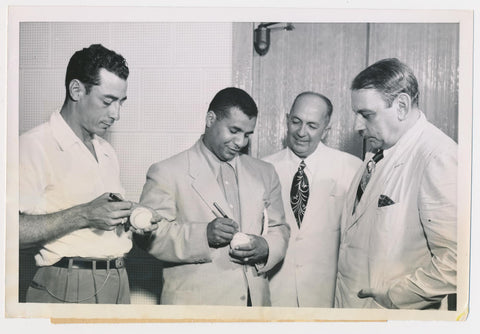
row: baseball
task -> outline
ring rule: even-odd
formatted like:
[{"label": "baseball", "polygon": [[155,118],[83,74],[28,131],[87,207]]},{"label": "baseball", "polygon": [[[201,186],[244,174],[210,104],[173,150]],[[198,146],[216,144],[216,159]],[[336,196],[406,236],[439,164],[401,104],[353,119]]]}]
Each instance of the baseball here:
[{"label": "baseball", "polygon": [[244,245],[249,243],[250,242],[250,238],[247,234],[240,232],[236,232],[238,233],[235,233],[231,241],[230,242],[230,247],[233,249],[235,249],[235,247]]},{"label": "baseball", "polygon": [[144,207],[137,207],[132,212],[130,217],[130,221],[132,226],[138,229],[144,229],[150,226],[151,224],[152,214],[150,210]]}]

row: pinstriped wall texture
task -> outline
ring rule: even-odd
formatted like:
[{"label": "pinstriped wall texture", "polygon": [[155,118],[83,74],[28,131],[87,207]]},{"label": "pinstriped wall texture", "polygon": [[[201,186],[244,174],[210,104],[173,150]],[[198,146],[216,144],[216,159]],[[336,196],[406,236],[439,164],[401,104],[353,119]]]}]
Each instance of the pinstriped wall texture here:
[{"label": "pinstriped wall texture", "polygon": [[[368,65],[382,58],[395,57],[408,64],[413,70],[419,82],[420,96],[420,107],[426,114],[428,119],[456,141],[458,133],[458,89],[459,29],[458,24],[443,24],[343,23],[294,23],[295,29],[291,31],[279,30],[271,31],[271,43],[269,51],[265,56],[260,56],[255,52],[241,50],[246,58],[251,60],[250,65],[244,60],[234,64],[233,73],[252,70],[252,93],[259,106],[260,113],[256,131],[251,144],[251,151],[254,156],[262,157],[275,152],[282,148],[286,130],[285,115],[289,110],[296,95],[302,91],[313,90],[328,96],[334,105],[332,120],[332,128],[326,140],[327,145],[362,157],[364,151],[362,140],[353,130],[353,114],[351,110],[349,85],[356,74]],[[234,29],[242,29],[245,36],[250,37],[258,24],[239,27],[234,25]]]}]

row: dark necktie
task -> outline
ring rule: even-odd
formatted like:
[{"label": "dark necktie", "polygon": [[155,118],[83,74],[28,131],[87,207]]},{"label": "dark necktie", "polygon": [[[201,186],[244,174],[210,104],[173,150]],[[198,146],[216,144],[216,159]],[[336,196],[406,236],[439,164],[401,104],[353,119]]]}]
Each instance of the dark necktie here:
[{"label": "dark necktie", "polygon": [[309,194],[309,184],[307,176],[305,173],[304,169],[306,166],[305,162],[302,160],[299,166],[298,170],[294,176],[293,180],[290,194],[290,198],[291,206],[299,228],[302,222],[308,200]]},{"label": "dark necktie", "polygon": [[366,168],[363,174],[357,190],[357,203],[359,202],[363,194],[372,175],[375,169],[376,164],[384,157],[383,154],[383,150],[378,150],[375,154],[368,162],[366,166]]}]

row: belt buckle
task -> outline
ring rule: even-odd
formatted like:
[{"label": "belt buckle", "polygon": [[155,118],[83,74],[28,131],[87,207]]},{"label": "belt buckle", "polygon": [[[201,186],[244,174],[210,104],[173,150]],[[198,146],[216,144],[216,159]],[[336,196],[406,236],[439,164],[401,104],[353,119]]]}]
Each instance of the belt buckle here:
[{"label": "belt buckle", "polygon": [[124,259],[122,258],[119,258],[115,259],[115,264],[116,268],[123,268],[125,266]]},{"label": "belt buckle", "polygon": [[[71,260],[71,267],[69,268],[74,269],[81,269],[81,268],[80,264],[77,263],[79,262],[73,259],[68,259],[67,262],[70,262]],[[67,267],[68,269],[68,264]]]}]

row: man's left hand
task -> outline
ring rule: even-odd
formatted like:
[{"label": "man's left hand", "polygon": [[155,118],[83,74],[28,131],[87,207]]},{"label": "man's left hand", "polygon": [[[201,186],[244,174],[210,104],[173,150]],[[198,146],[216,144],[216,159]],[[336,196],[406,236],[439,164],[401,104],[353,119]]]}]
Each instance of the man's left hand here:
[{"label": "man's left hand", "polygon": [[246,244],[238,246],[230,250],[231,261],[240,264],[248,264],[265,263],[268,257],[269,251],[268,244],[264,238],[260,236],[254,235],[249,234],[250,242]]},{"label": "man's left hand", "polygon": [[144,205],[140,205],[134,202],[134,206],[132,208],[132,213],[137,207],[141,207],[147,209],[151,212],[152,216],[150,220],[150,225],[147,226],[142,228],[136,228],[131,222],[129,227],[132,232],[139,235],[148,235],[152,232],[158,229],[158,222],[160,222],[162,218],[156,211],[151,208]]},{"label": "man's left hand", "polygon": [[132,225],[130,225],[130,230],[131,228],[132,232],[140,235],[145,235],[150,233],[158,229],[158,225],[157,223],[153,223],[147,227],[142,229],[138,229],[136,228]]},{"label": "man's left hand", "polygon": [[388,309],[396,309],[396,308],[388,295],[388,290],[383,290],[371,288],[364,288],[366,289],[361,289],[358,293],[358,297],[361,298],[372,298],[381,306]]}]

